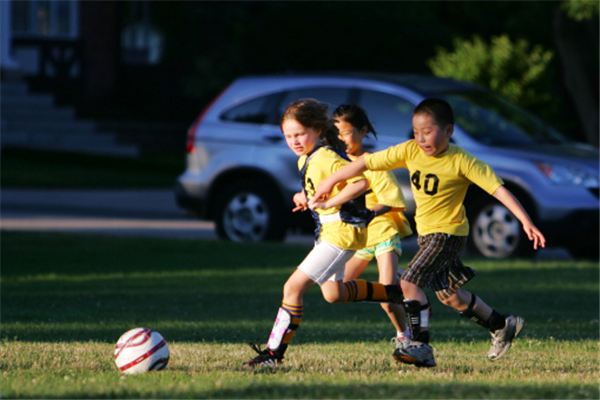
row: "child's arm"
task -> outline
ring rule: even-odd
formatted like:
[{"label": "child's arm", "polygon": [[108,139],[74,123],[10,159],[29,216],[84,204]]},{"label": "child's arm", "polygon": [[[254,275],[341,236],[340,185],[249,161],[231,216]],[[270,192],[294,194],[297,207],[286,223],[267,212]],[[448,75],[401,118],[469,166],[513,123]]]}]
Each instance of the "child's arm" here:
[{"label": "child's arm", "polygon": [[538,249],[538,245],[543,248],[546,241],[543,235],[533,223],[527,213],[522,206],[510,191],[503,186],[501,186],[491,195],[507,207],[519,220],[523,224],[523,229],[531,242],[532,240],[534,249]]},{"label": "child's arm", "polygon": [[294,212],[299,211],[306,211],[308,208],[307,199],[305,195],[304,190],[300,192],[296,193],[293,197],[293,201],[296,206],[292,211]]},{"label": "child's arm", "polygon": [[[349,179],[360,174],[367,170],[364,158],[361,157],[346,165],[322,181],[318,184],[314,195],[310,200],[308,204],[311,209],[315,209],[314,204],[318,202],[326,202],[334,186],[338,183]],[[345,188],[335,197],[337,198],[347,188]],[[346,201],[353,199],[355,196],[347,199]],[[345,203],[343,201],[336,205]],[[328,208],[333,206],[329,206]]]},{"label": "child's arm", "polygon": [[[326,209],[341,205],[357,197],[369,188],[369,183],[367,179],[361,179],[348,184],[336,195],[330,198],[327,198],[322,201],[312,201],[318,197],[313,197],[309,202],[309,207],[313,210],[317,208]],[[334,175],[333,173],[330,177]]]}]

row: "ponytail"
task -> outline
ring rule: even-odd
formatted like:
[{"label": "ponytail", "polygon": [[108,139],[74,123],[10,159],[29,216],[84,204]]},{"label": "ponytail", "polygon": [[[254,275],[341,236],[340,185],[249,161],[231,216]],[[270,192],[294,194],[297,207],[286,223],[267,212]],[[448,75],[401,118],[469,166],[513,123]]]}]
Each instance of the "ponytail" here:
[{"label": "ponytail", "polygon": [[367,134],[372,133],[375,138],[377,138],[377,134],[370,121],[365,110],[361,107],[355,103],[350,105],[348,104],[341,105],[336,108],[333,113],[333,118],[337,120],[342,120],[350,124],[357,129],[360,130],[364,127],[368,128],[367,129]]}]

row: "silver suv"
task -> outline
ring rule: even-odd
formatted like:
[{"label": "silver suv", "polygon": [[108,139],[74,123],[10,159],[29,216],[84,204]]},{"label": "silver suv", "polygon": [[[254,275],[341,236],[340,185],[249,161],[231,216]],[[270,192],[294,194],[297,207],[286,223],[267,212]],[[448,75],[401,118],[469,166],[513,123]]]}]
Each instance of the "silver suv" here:
[{"label": "silver suv", "polygon": [[[296,164],[297,158],[288,148],[279,127],[280,116],[290,102],[300,98],[315,98],[334,107],[344,103],[357,103],[366,109],[378,134],[378,140],[367,139],[365,145],[371,151],[378,151],[412,138],[412,109],[426,97],[440,97],[448,101],[454,109],[456,121],[453,142],[489,164],[517,197],[547,237],[549,246],[566,246],[574,256],[598,257],[599,243],[599,155],[597,149],[568,140],[544,122],[501,96],[475,85],[428,76],[367,74],[340,74],[249,76],[235,80],[203,111],[189,129],[187,144],[187,169],[178,179],[175,190],[178,206],[203,219],[215,220],[218,237],[235,241],[283,240],[289,229],[307,229],[313,224],[306,213],[292,213],[292,195],[300,189],[300,179]],[[469,250],[492,259],[518,255],[530,255],[532,251],[517,219],[502,205],[473,185],[469,190],[465,203],[471,227]],[[412,221],[414,206],[408,171],[401,169],[395,171],[409,205],[407,214]]]}]

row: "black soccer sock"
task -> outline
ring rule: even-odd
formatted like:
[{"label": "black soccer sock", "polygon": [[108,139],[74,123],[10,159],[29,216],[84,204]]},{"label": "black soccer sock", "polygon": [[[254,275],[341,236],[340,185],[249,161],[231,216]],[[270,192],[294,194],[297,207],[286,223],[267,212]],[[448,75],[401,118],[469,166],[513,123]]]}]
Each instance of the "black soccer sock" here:
[{"label": "black soccer sock", "polygon": [[496,331],[496,330],[504,328],[506,324],[506,316],[500,314],[494,310],[492,310],[492,314],[488,320],[489,330],[492,332]]},{"label": "black soccer sock", "polygon": [[428,330],[424,331],[419,332],[419,333],[414,340],[424,343],[428,344],[430,339],[430,335]]}]

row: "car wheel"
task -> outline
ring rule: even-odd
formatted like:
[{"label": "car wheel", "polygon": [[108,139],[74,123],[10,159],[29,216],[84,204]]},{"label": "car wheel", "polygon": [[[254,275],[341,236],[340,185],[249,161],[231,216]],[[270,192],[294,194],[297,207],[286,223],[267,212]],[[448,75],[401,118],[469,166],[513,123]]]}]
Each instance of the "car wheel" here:
[{"label": "car wheel", "polygon": [[251,180],[243,182],[237,182],[227,187],[217,199],[217,207],[215,221],[218,238],[237,242],[282,241],[285,237],[286,228],[284,223],[283,212],[280,196],[275,194],[273,190],[269,190],[270,186],[256,180]]},{"label": "car wheel", "polygon": [[532,246],[522,229],[520,221],[501,203],[488,201],[476,206],[474,211],[470,215],[470,232],[468,240],[469,246],[471,253],[489,258],[500,259],[519,255],[530,257],[533,255],[533,251]]}]

